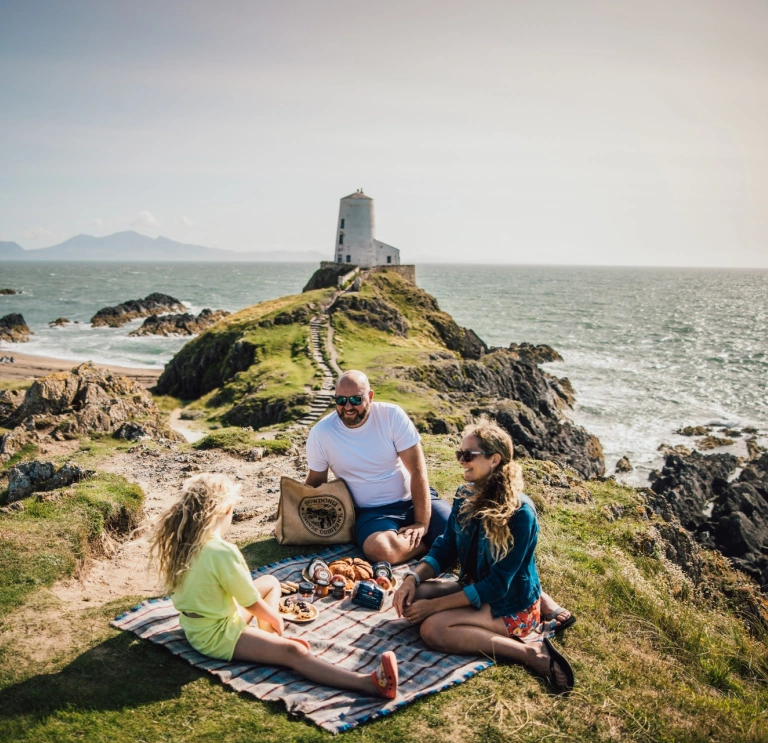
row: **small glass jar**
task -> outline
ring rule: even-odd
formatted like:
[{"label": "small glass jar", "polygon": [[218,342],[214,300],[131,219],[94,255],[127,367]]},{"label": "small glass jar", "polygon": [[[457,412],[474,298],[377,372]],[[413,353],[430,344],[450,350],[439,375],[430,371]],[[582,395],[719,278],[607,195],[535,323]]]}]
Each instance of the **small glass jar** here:
[{"label": "small glass jar", "polygon": [[346,594],[346,581],[342,580],[335,580],[332,585],[333,590],[332,595],[334,599],[339,600],[344,599]]},{"label": "small glass jar", "polygon": [[324,598],[328,596],[329,592],[329,582],[326,580],[318,580],[315,584],[315,598]]},{"label": "small glass jar", "polygon": [[314,584],[310,582],[304,581],[299,584],[299,596],[303,599],[308,600],[312,598],[314,593],[315,588]]}]

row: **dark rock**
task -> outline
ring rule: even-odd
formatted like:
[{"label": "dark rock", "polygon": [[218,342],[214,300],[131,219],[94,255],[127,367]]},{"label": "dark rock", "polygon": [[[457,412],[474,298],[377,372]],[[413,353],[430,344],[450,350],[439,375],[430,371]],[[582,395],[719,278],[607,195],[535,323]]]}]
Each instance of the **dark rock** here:
[{"label": "dark rock", "polygon": [[377,298],[367,298],[354,294],[344,294],[337,298],[331,309],[332,312],[341,312],[357,324],[372,327],[379,330],[404,337],[408,335],[408,323],[405,317],[392,304]]},{"label": "dark rock", "polygon": [[213,311],[209,309],[203,309],[197,317],[189,313],[165,315],[153,315],[147,318],[139,328],[131,332],[128,336],[143,336],[148,335],[171,336],[180,335],[185,336],[199,334],[221,319],[229,315],[229,312],[222,310]]},{"label": "dark rock", "polygon": [[659,546],[663,549],[666,559],[680,567],[684,574],[691,580],[694,585],[698,585],[701,579],[703,563],[699,547],[689,532],[685,530],[676,519],[671,522],[663,522],[654,524],[653,528],[659,536]]},{"label": "dark rock", "polygon": [[758,429],[757,429],[753,427],[745,427],[741,430],[743,434],[756,435],[759,433]]},{"label": "dark rock", "polygon": [[17,291],[13,289],[9,288],[3,288],[1,289],[0,290],[0,295],[16,295]]},{"label": "dark rock", "polygon": [[48,323],[50,327],[57,327],[64,326],[71,323],[71,321],[64,317],[60,317]]},{"label": "dark rock", "polygon": [[459,353],[463,359],[479,359],[488,351],[488,347],[473,330],[459,327],[448,314],[437,311],[428,315],[428,319],[437,332],[446,347]]},{"label": "dark rock", "polygon": [[204,412],[197,410],[183,410],[179,415],[179,420],[198,420],[204,418]]},{"label": "dark rock", "polygon": [[16,465],[8,470],[8,502],[11,503],[25,498],[38,491],[52,491],[81,481],[95,475],[94,470],[85,470],[74,464],[68,463],[57,470],[56,466],[50,462],[31,461]]},{"label": "dark rock", "polygon": [[511,343],[509,346],[509,351],[516,355],[518,358],[538,364],[553,362],[562,362],[563,358],[555,349],[545,344],[536,345],[525,342],[519,344]]},{"label": "dark rock", "polygon": [[24,391],[18,390],[0,390],[0,425],[3,425],[5,421],[11,417],[23,402],[25,395]]},{"label": "dark rock", "polygon": [[152,293],[143,299],[131,300],[113,307],[105,307],[98,311],[91,320],[92,326],[97,327],[102,326],[119,327],[136,318],[175,312],[184,312],[185,306],[178,300],[168,295],[157,293]]},{"label": "dark rock", "polygon": [[665,457],[671,454],[676,454],[680,456],[687,456],[691,454],[691,450],[683,445],[677,445],[673,446],[663,442],[658,448],[657,451],[661,452]]},{"label": "dark rock", "polygon": [[690,437],[697,436],[702,436],[706,435],[710,433],[712,429],[706,426],[688,426],[681,429],[679,429],[675,432],[676,434]]},{"label": "dark rock", "polygon": [[633,469],[629,459],[625,456],[624,456],[616,462],[615,471],[618,474],[624,474],[632,471]]},{"label": "dark rock", "polygon": [[[755,437],[752,437],[748,439],[747,438],[746,443],[748,455],[748,459],[755,459],[759,457],[766,449],[758,444]],[[2,399],[0,396],[0,405],[2,405]]]},{"label": "dark rock", "polygon": [[669,455],[661,475],[653,484],[652,489],[655,495],[650,499],[652,507],[668,521],[677,515],[685,528],[692,532],[697,541],[709,548],[714,548],[730,559],[731,563],[758,581],[765,591],[768,586],[768,452],[747,462],[737,478],[728,481],[738,464],[737,458],[728,454],[703,455],[696,451],[687,457]]},{"label": "dark rock", "polygon": [[25,322],[23,316],[18,313],[12,313],[0,318],[0,340],[8,342],[27,342],[32,334]]},{"label": "dark rock", "polygon": [[729,437],[741,437],[742,433],[740,430],[732,428],[724,428],[722,432],[724,436]]},{"label": "dark rock", "polygon": [[696,443],[697,448],[701,450],[710,450],[724,446],[728,446],[734,443],[733,439],[719,437],[712,435],[708,435],[698,440]]},{"label": "dark rock", "polygon": [[346,264],[340,264],[326,265],[315,271],[309,281],[302,290],[304,292],[327,288],[336,288],[338,285],[338,279],[356,268],[356,265]]}]

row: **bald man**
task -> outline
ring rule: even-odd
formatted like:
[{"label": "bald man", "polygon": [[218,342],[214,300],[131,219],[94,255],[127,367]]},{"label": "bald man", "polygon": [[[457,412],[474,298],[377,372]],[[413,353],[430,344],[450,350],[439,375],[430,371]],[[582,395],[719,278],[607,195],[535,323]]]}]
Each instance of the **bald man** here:
[{"label": "bald man", "polygon": [[329,469],[346,481],[356,505],[355,539],[368,559],[374,562],[384,560],[396,565],[425,554],[435,539],[442,534],[451,511],[450,503],[438,499],[436,492],[429,488],[425,461],[418,432],[403,409],[391,403],[374,402],[374,393],[365,374],[359,371],[347,371],[338,379],[335,396],[336,410],[321,420],[311,429],[307,443],[308,475],[305,483],[315,487],[327,481]]}]

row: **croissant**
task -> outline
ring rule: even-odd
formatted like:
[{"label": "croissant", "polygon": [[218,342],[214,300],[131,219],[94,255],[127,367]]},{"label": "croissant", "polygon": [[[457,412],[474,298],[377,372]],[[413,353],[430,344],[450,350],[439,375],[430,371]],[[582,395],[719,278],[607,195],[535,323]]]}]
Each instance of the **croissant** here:
[{"label": "croissant", "polygon": [[341,559],[330,563],[329,568],[334,576],[336,574],[344,576],[348,580],[355,581],[355,571],[350,562],[343,559]]}]

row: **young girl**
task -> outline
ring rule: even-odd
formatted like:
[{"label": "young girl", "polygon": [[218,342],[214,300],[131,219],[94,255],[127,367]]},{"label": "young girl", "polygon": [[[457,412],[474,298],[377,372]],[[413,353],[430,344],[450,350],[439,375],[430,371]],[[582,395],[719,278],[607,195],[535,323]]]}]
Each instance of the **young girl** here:
[{"label": "young girl", "polygon": [[[277,608],[281,593],[279,583],[273,576],[265,575],[252,580],[248,567],[238,548],[222,539],[232,523],[233,506],[238,496],[237,488],[228,477],[218,474],[202,474],[190,478],[184,483],[180,499],[161,517],[153,533],[150,556],[157,564],[166,589],[173,592],[172,601],[180,613],[179,621],[189,642],[198,652],[216,659],[247,661],[263,664],[286,666],[316,683],[394,699],[397,692],[398,675],[396,658],[393,652],[382,653],[378,669],[371,674],[352,672],[313,656],[306,640],[283,637],[284,623]],[[250,625],[255,616],[258,626]]]},{"label": "young girl", "polygon": [[[513,460],[513,445],[508,433],[487,419],[480,419],[465,429],[460,450],[455,453],[464,470],[465,484],[458,489],[446,530],[414,570],[408,572],[394,598],[394,605],[398,614],[415,623],[421,622],[420,635],[431,648],[448,653],[485,655],[522,663],[550,681],[559,693],[569,692],[574,684],[573,672],[567,660],[555,650],[550,641],[523,643],[518,640],[540,625],[540,606],[541,590],[534,557],[539,529],[534,505],[523,493],[522,469]],[[459,582],[432,579],[450,567],[458,559],[462,568]]]}]

